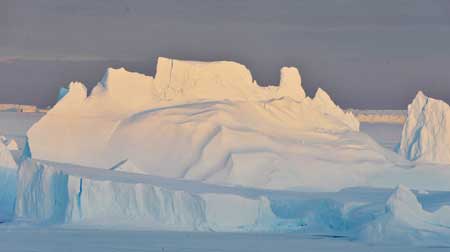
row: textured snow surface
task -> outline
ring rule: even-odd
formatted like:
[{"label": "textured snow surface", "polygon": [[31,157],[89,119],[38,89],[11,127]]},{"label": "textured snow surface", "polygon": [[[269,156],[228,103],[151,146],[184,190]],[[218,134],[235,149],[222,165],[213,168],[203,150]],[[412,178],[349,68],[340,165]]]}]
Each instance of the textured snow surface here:
[{"label": "textured snow surface", "polygon": [[412,102],[408,107],[408,116],[403,128],[401,144],[399,152],[408,159],[427,162],[443,163],[450,164],[450,106],[442,101],[427,97],[420,90]]},{"label": "textured snow surface", "polygon": [[[359,151],[339,144],[348,132],[358,132],[360,122],[350,113],[345,112],[336,105],[325,91],[319,88],[313,98],[306,97],[302,87],[299,71],[292,67],[282,67],[279,87],[261,87],[254,82],[250,73],[244,66],[233,62],[201,62],[183,61],[159,58],[155,78],[136,73],[130,73],[123,69],[108,69],[103,78],[90,95],[82,83],[71,83],[67,94],[37,123],[27,132],[33,158],[85,165],[110,169],[125,159],[133,165],[127,168],[121,166],[119,170],[137,171],[141,173],[206,181],[214,183],[273,188],[282,188],[317,185],[318,176],[308,177],[306,170],[310,168],[325,169],[325,163],[331,163],[319,156],[318,148],[326,142],[334,143],[333,152],[347,152],[354,157]],[[359,185],[360,181],[349,177],[347,184]],[[380,156],[371,156],[370,160],[378,160]],[[368,144],[358,140],[362,146]]]}]

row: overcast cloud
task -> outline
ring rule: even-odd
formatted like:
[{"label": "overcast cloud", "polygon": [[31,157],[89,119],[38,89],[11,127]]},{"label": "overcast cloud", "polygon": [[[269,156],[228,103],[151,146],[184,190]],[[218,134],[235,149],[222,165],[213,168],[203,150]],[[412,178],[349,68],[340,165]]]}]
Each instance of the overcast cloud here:
[{"label": "overcast cloud", "polygon": [[260,84],[278,83],[279,68],[284,65],[295,65],[301,69],[304,85],[310,95],[319,85],[327,90],[339,104],[345,107],[368,108],[404,108],[420,88],[430,95],[450,102],[450,0],[338,0],[334,1],[314,0],[307,1],[293,0],[250,0],[244,1],[196,0],[134,1],[112,0],[91,1],[83,0],[1,0],[0,8],[0,103],[29,103],[44,106],[53,103],[58,87],[72,80],[82,80],[91,87],[99,80],[107,66],[124,66],[131,70],[153,74],[157,56],[197,60],[232,60],[240,62],[248,66]]}]

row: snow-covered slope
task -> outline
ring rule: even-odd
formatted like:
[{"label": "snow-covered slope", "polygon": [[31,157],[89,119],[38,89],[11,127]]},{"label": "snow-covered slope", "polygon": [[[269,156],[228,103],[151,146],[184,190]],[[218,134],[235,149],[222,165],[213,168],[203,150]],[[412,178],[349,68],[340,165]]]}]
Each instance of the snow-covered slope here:
[{"label": "snow-covered slope", "polygon": [[[30,147],[34,158],[99,167],[110,169],[123,160],[129,160],[137,170],[147,174],[153,174],[171,177],[204,180],[215,183],[277,188],[281,188],[317,185],[320,175],[314,172],[310,177],[306,169],[316,166],[317,170],[334,169],[327,166],[334,161],[324,160],[319,151],[320,147],[329,142],[334,153],[335,168],[345,165],[340,158],[361,155],[377,163],[384,157],[377,154],[369,155],[373,150],[362,152],[339,144],[343,142],[353,142],[354,139],[342,140],[348,132],[359,132],[359,122],[353,115],[340,109],[325,91],[319,89],[313,98],[306,97],[301,85],[301,76],[296,68],[282,68],[279,87],[259,87],[246,67],[234,62],[201,62],[183,61],[159,58],[155,78],[136,73],[130,73],[123,69],[108,69],[101,81],[89,94],[82,83],[71,83],[67,94],[37,123],[28,132]],[[364,149],[370,149],[369,144],[360,136],[356,142]],[[344,161],[349,173],[358,167]],[[348,184],[359,185],[360,181],[349,176]],[[334,184],[338,189],[344,185]],[[300,165],[308,162],[308,166]]]},{"label": "snow-covered slope", "polygon": [[443,163],[450,164],[450,106],[442,101],[430,98],[426,96],[420,91],[419,91],[412,103],[408,107],[408,116],[403,129],[401,142],[399,152],[408,159],[428,162]]}]

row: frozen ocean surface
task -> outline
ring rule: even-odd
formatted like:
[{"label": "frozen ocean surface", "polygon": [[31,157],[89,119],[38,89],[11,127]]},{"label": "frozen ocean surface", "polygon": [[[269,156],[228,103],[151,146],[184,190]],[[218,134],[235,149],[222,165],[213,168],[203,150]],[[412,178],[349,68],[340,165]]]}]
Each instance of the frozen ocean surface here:
[{"label": "frozen ocean surface", "polygon": [[51,251],[113,252],[129,251],[138,252],[170,252],[174,251],[181,252],[268,252],[281,251],[285,252],[294,251],[316,251],[320,252],[331,251],[362,252],[390,252],[407,251],[412,252],[443,251],[449,251],[450,247],[437,247],[433,246],[423,247],[412,246],[407,244],[399,245],[379,245],[375,246],[357,241],[351,241],[347,237],[295,234],[265,234],[243,233],[215,233],[181,232],[141,231],[80,229],[66,228],[52,228],[12,227],[0,225],[0,242],[2,251],[14,252]]}]

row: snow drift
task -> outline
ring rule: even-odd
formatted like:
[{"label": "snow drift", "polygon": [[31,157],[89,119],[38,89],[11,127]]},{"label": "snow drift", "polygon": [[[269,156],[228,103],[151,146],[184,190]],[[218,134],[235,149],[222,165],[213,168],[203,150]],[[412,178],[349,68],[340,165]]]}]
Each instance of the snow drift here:
[{"label": "snow drift", "polygon": [[420,90],[413,101],[408,107],[408,116],[403,129],[401,142],[399,152],[408,159],[428,162],[443,163],[450,164],[450,106],[442,101],[426,97]]},{"label": "snow drift", "polygon": [[[336,105],[325,91],[319,89],[313,98],[306,97],[302,87],[299,71],[292,67],[281,68],[280,86],[259,87],[245,66],[232,62],[194,62],[159,58],[155,78],[136,73],[128,72],[124,69],[108,69],[100,82],[89,94],[82,83],[71,83],[67,94],[37,123],[27,132],[33,158],[85,165],[110,169],[124,160],[130,161],[138,172],[170,177],[203,180],[216,183],[276,188],[307,186],[308,180],[305,172],[307,168],[300,164],[307,160],[311,167],[318,167],[325,162],[319,157],[315,146],[306,146],[304,142],[311,141],[320,144],[324,141],[336,142],[336,134],[359,131],[359,121],[350,113],[346,113]],[[352,150],[344,148],[339,152]]]}]

